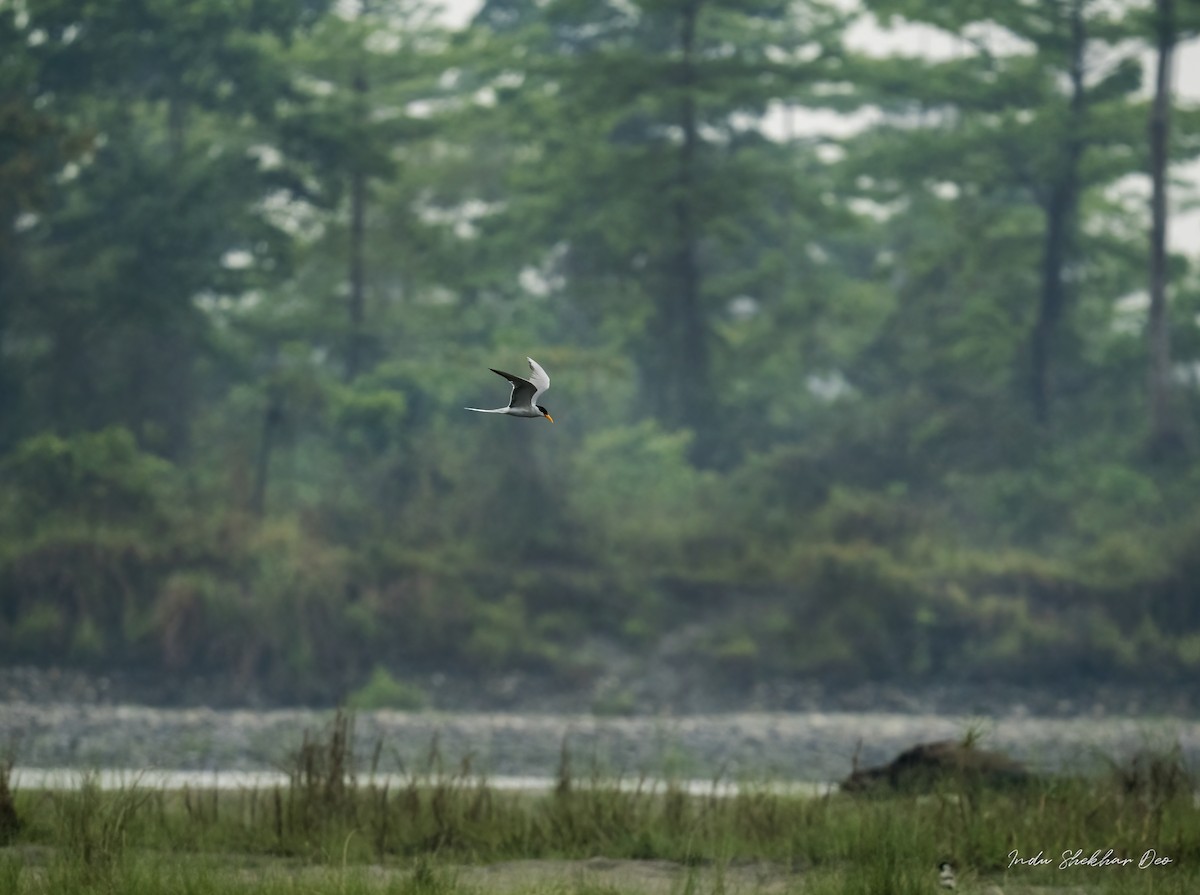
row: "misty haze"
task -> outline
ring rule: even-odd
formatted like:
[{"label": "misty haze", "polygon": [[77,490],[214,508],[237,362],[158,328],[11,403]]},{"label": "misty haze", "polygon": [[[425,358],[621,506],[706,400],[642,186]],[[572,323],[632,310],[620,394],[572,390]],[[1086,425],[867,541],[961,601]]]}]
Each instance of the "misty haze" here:
[{"label": "misty haze", "polygon": [[[1200,6],[1187,0],[943,3],[938,1],[494,0],[439,10],[414,0],[201,0],[112,4],[95,0],[0,0],[0,749],[0,882],[6,843],[55,844],[19,800],[8,834],[9,788],[54,791],[60,771],[262,773],[263,794],[326,779],[323,807],[244,808],[272,855],[310,856],[322,810],[361,833],[362,861],[430,853],[468,862],[530,857],[717,860],[654,834],[606,851],[567,820],[533,821],[520,845],[427,831],[396,845],[343,803],[343,766],[399,774],[420,761],[514,778],[563,796],[571,772],[681,780],[766,779],[828,786],[926,741],[955,742],[994,775],[1108,773],[1153,744],[1157,763],[1128,770],[1129,792],[1153,780],[1128,849],[1171,849],[1170,793],[1192,792],[1200,740],[1200,284],[1196,228]],[[992,864],[980,839],[915,849],[936,891],[938,859],[966,871],[962,891],[1003,866],[999,832]],[[1072,794],[1080,822],[1037,821],[1088,836],[1120,813]],[[797,863],[796,839],[720,853]],[[542,829],[576,830],[574,845],[536,839]],[[15,869],[23,893],[46,880]],[[158,791],[204,787],[189,776]],[[331,832],[319,862],[344,846]],[[1055,843],[1019,841],[1022,856]]]}]

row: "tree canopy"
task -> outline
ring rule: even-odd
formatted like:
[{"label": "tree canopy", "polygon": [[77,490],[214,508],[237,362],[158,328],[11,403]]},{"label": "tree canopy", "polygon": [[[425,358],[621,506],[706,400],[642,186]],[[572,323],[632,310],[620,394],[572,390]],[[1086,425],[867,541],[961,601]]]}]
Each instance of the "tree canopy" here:
[{"label": "tree canopy", "polygon": [[[612,651],[682,664],[734,693],[768,681],[1003,679],[1018,683],[1189,681],[1200,669],[1200,457],[1197,453],[1200,283],[1194,254],[1164,252],[1160,210],[1195,200],[1177,171],[1200,154],[1200,108],[1155,86],[1154,55],[1195,39],[1192,8],[1070,0],[978,4],[869,0],[857,9],[820,0],[625,0],[599,3],[486,1],[468,26],[450,30],[419,0],[102,3],[96,0],[0,1],[0,654],[8,661],[209,677],[280,700],[335,700],[381,675],[529,673],[587,693],[601,686]],[[529,354],[550,371],[555,425],[461,413],[507,394],[488,366],[520,373]],[[950,52],[876,51],[849,37],[863,24],[934,34]]]}]

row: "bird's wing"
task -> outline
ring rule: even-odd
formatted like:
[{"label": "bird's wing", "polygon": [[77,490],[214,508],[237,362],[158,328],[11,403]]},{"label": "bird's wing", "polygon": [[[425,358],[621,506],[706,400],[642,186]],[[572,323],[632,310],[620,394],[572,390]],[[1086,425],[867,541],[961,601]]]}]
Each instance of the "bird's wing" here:
[{"label": "bird's wing", "polygon": [[550,388],[550,378],[539,364],[531,358],[526,357],[531,371],[529,382],[536,388],[535,399]]},{"label": "bird's wing", "polygon": [[513,389],[510,399],[509,407],[526,407],[531,406],[534,398],[538,392],[537,387],[530,381],[494,368],[489,368],[495,373],[507,379],[512,383]]}]

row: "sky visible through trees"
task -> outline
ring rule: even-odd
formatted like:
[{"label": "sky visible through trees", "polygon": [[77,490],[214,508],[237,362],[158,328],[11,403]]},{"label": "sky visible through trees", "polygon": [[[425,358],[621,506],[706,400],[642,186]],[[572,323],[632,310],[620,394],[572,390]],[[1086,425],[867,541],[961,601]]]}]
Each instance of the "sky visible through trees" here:
[{"label": "sky visible through trees", "polygon": [[[884,29],[876,18],[864,15],[847,30],[847,44],[869,54],[882,55],[895,53],[914,54],[936,58],[951,56],[967,51],[958,37],[919,24],[892,22]],[[831,132],[844,135],[854,132],[864,123],[858,116],[792,108],[787,114],[780,111],[768,116],[766,128],[771,135],[786,137],[802,129],[808,132]],[[1200,44],[1191,39],[1178,48],[1174,64],[1173,87],[1178,100],[1192,102],[1200,101]],[[1172,211],[1169,237],[1173,251],[1194,255],[1200,253],[1200,211],[1181,208],[1177,202]],[[449,0],[440,4],[439,19],[449,27],[465,27],[478,12],[482,4],[477,0]],[[1200,161],[1175,166],[1175,175],[1188,184],[1200,184]],[[338,9],[345,15],[355,15],[358,8],[358,0],[343,0]],[[1143,61],[1148,69],[1154,64],[1148,52]],[[1002,45],[1005,39],[1002,32],[993,38]],[[1145,90],[1151,89],[1148,78]]]}]

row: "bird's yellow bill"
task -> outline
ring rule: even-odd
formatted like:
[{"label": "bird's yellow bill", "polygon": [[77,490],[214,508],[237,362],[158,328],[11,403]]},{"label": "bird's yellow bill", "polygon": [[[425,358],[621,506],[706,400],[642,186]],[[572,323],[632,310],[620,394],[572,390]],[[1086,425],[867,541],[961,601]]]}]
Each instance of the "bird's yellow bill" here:
[{"label": "bird's yellow bill", "polygon": [[552,422],[553,423],[554,422],[553,417],[549,415],[551,414],[545,413],[547,414],[544,414],[545,418]]}]

